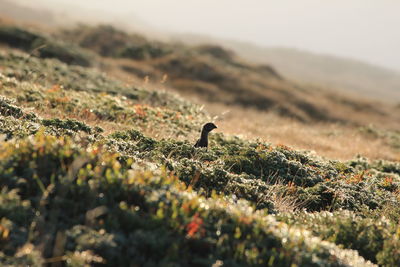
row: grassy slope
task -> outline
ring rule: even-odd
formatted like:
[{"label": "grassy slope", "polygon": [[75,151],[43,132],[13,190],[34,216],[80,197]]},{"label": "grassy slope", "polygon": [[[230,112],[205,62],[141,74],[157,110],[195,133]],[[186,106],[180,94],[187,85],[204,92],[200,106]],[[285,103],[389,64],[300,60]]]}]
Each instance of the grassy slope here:
[{"label": "grassy slope", "polygon": [[398,266],[400,245],[398,224],[400,213],[399,205],[400,163],[384,161],[371,161],[361,158],[347,162],[331,161],[303,151],[297,151],[283,145],[276,146],[260,141],[251,141],[212,133],[210,150],[194,149],[191,141],[199,126],[210,119],[199,107],[169,93],[128,86],[93,69],[64,64],[54,59],[44,59],[9,49],[2,49],[0,53],[0,131],[3,135],[0,147],[0,251],[0,262],[4,265],[40,265],[44,262],[63,262],[71,266],[82,266],[86,264],[127,265],[189,265],[208,266],[223,263],[228,266],[258,265],[281,266],[366,266],[372,262],[387,266]]}]

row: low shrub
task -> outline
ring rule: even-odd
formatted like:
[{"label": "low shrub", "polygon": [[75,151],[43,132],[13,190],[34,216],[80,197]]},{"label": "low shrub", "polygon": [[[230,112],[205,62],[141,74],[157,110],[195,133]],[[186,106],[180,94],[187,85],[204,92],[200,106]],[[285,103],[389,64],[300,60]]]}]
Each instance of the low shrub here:
[{"label": "low shrub", "polygon": [[[191,264],[210,265],[219,261],[230,266],[253,265],[285,266],[292,264],[314,266],[371,266],[353,251],[342,249],[332,244],[312,236],[310,232],[278,222],[273,217],[262,212],[255,212],[248,203],[240,200],[236,202],[213,195],[210,199],[199,196],[184,185],[175,177],[162,170],[157,170],[153,172],[131,169],[129,164],[118,163],[117,155],[105,152],[99,153],[99,148],[90,147],[82,148],[70,139],[50,137],[40,134],[33,138],[4,143],[0,147],[0,162],[1,186],[18,192],[20,201],[25,201],[30,204],[29,214],[35,214],[24,222],[26,232],[29,225],[32,233],[28,241],[25,236],[26,247],[31,241],[34,251],[40,251],[43,255],[33,254],[29,255],[34,260],[20,259],[21,254],[2,254],[1,261],[14,263],[23,262],[38,266],[44,261],[43,257],[51,257],[55,236],[65,235],[66,245],[62,248],[66,256],[61,259],[71,262],[70,257],[84,254],[94,262],[100,262],[109,266],[129,264],[133,262],[140,264]],[[8,236],[1,235],[7,239],[18,234],[12,230]],[[6,220],[12,221],[11,213],[5,213]],[[12,210],[19,206],[13,207],[8,204],[7,209]],[[23,177],[25,183],[17,183]]]}]

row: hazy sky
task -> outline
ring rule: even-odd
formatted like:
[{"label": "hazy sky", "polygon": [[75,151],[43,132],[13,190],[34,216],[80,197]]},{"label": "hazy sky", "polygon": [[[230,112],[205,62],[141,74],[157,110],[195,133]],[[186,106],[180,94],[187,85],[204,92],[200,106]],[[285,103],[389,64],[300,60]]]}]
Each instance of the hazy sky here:
[{"label": "hazy sky", "polygon": [[267,46],[280,46],[293,47],[313,51],[354,58],[400,70],[400,0],[34,0],[20,0],[27,3],[36,3],[43,2],[54,7],[61,8],[64,2],[71,6],[78,5],[89,9],[92,16],[100,11],[107,12],[112,16],[118,18],[137,18],[158,29],[182,33],[198,33],[211,35],[217,37],[247,41]]}]

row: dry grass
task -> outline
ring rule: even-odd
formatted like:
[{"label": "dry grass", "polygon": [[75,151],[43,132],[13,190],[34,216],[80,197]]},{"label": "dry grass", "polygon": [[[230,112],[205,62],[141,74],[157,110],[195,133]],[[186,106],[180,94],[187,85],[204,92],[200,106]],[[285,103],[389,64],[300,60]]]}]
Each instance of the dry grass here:
[{"label": "dry grass", "polygon": [[[359,129],[359,127],[334,124],[305,124],[277,116],[271,113],[266,113],[236,108],[222,116],[218,116],[217,120],[218,130],[227,134],[238,135],[250,139],[260,139],[275,145],[283,144],[296,149],[314,150],[318,154],[332,159],[345,160],[351,159],[359,155],[374,159],[400,160],[400,151],[392,147],[382,139],[365,135]],[[209,104],[206,108],[216,114],[221,114],[228,109],[225,106]]]},{"label": "dry grass", "polygon": [[269,188],[260,199],[256,200],[260,203],[265,200],[269,200],[274,204],[274,209],[280,212],[294,212],[302,209],[306,207],[310,200],[299,200],[295,195],[297,190],[297,186],[293,184],[295,183],[290,182],[286,185],[283,180],[273,176],[269,178],[272,182],[271,183],[272,187]]}]

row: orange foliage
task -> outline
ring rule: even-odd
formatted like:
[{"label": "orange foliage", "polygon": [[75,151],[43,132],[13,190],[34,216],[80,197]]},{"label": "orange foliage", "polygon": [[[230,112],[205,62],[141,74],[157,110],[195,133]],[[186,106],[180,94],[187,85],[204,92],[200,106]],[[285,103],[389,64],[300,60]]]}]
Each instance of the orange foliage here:
[{"label": "orange foliage", "polygon": [[135,112],[137,115],[141,117],[145,117],[146,116],[146,112],[143,105],[138,104],[134,106]]},{"label": "orange foliage", "polygon": [[193,237],[197,232],[201,232],[199,233],[204,234],[205,230],[202,227],[203,223],[203,219],[199,217],[199,215],[197,212],[193,217],[191,222],[186,225],[187,235],[189,237]]},{"label": "orange foliage", "polygon": [[363,181],[365,173],[365,171],[364,171],[360,173],[350,177],[345,181],[348,183],[359,183]]},{"label": "orange foliage", "polygon": [[50,93],[54,93],[58,92],[63,88],[59,85],[53,85],[52,88],[48,89],[47,92]]},{"label": "orange foliage", "polygon": [[66,97],[59,97],[55,99],[57,103],[68,103],[70,100],[70,98]]},{"label": "orange foliage", "polygon": [[251,224],[253,220],[251,217],[243,216],[242,215],[239,219],[239,222],[243,223],[247,225]]},{"label": "orange foliage", "polygon": [[291,151],[293,149],[283,144],[277,144],[276,146],[277,148],[281,148],[285,150]]},{"label": "orange foliage", "polygon": [[386,186],[391,186],[393,183],[393,177],[385,177],[384,184]]}]

